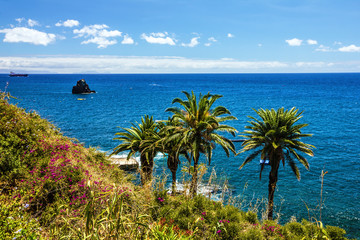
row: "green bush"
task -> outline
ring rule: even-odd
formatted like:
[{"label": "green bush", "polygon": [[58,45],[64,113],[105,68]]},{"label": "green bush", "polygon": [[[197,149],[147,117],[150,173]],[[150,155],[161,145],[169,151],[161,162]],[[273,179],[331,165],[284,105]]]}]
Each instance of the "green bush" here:
[{"label": "green bush", "polygon": [[247,221],[252,224],[254,224],[258,223],[258,217],[256,213],[249,211],[250,212],[246,212],[245,217],[244,217],[246,221]]},{"label": "green bush", "polygon": [[148,239],[175,240],[185,240],[192,239],[192,236],[193,232],[186,232],[179,229],[179,227],[170,223],[166,222],[167,221],[163,219],[158,223],[154,223],[150,228],[150,230],[148,235]]},{"label": "green bush", "polygon": [[334,239],[347,239],[343,236],[347,233],[344,229],[338,227],[330,226],[326,226],[326,228],[324,228],[321,222],[312,223],[308,221],[303,219],[302,221],[302,225],[306,228],[306,236],[310,238],[317,239],[317,238]]},{"label": "green bush", "polygon": [[27,204],[22,204],[15,202],[9,203],[5,197],[1,195],[0,200],[0,239],[40,239],[41,228],[39,223],[36,219],[32,218],[30,214],[27,212],[29,205]]},{"label": "green bush", "polygon": [[326,231],[329,237],[333,240],[342,240],[347,239],[343,236],[346,234],[346,231],[343,229],[335,226],[326,226]]},{"label": "green bush", "polygon": [[250,228],[245,231],[241,236],[242,237],[238,239],[247,240],[261,240],[265,239],[262,234],[261,230],[259,228],[255,227],[254,228]]},{"label": "green bush", "polygon": [[300,237],[300,236],[304,236],[306,233],[306,229],[301,223],[295,222],[290,222],[292,223],[287,223],[285,226],[286,229],[293,235]]},{"label": "green bush", "polygon": [[13,187],[16,179],[26,176],[26,169],[31,169],[36,163],[32,161],[35,157],[39,158],[43,156],[38,150],[39,141],[44,138],[54,135],[61,135],[56,127],[49,123],[48,121],[41,119],[39,115],[34,112],[26,113],[24,109],[19,108],[14,105],[9,104],[6,99],[0,97],[0,174],[0,180],[8,182]]}]

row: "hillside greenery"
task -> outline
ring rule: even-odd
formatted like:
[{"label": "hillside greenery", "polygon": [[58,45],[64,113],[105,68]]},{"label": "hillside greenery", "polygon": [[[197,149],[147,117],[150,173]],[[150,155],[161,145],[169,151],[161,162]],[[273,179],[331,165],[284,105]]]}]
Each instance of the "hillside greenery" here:
[{"label": "hillside greenery", "polygon": [[334,226],[324,226],[319,222],[311,222],[303,219],[300,223],[295,220],[280,226],[276,221],[260,220],[256,212],[245,212],[233,206],[211,200],[201,195],[196,195],[192,198],[186,194],[170,195],[162,184],[138,186],[133,183],[133,175],[123,172],[111,163],[104,154],[93,148],[86,148],[75,139],[67,138],[54,125],[43,119],[35,112],[28,112],[8,102],[9,94],[0,93],[0,239],[345,239],[345,230]]}]

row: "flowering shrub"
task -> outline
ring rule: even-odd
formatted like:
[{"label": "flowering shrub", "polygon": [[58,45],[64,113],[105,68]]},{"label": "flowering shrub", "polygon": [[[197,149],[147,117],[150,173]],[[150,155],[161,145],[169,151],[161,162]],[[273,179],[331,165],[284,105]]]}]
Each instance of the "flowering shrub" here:
[{"label": "flowering shrub", "polygon": [[275,236],[284,237],[280,230],[280,227],[276,225],[273,226],[273,225],[264,224],[261,228],[263,231],[264,229],[265,234],[264,235],[268,238],[272,236]]},{"label": "flowering shrub", "polygon": [[[73,140],[65,137],[50,123],[42,119],[35,112],[27,113],[22,109],[8,103],[5,98],[0,98],[0,184],[2,193],[5,200],[19,205],[26,203],[26,214],[36,216],[41,224],[49,225],[60,220],[64,217],[78,217],[86,206],[89,198],[90,192],[94,192],[100,204],[107,201],[106,194],[114,190],[113,181],[120,183],[126,179],[120,181],[123,175],[120,170],[116,169],[108,163],[104,155],[92,149],[87,149]],[[131,189],[125,187],[115,188],[129,197]],[[18,233],[22,235],[26,228]]]},{"label": "flowering shrub", "polygon": [[162,190],[164,191],[154,191],[154,195],[155,201],[156,203],[162,206],[165,205],[168,198],[168,194],[169,195],[166,190]]}]

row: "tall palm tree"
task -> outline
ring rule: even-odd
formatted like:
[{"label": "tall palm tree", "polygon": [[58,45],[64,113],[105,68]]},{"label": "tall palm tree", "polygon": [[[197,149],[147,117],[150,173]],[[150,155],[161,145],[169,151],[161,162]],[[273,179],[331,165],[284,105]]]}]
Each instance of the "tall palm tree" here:
[{"label": "tall palm tree", "polygon": [[[229,157],[230,151],[235,153],[235,148],[232,142],[225,137],[218,134],[218,132],[225,132],[230,133],[234,136],[236,131],[235,128],[221,123],[227,120],[235,120],[236,118],[232,116],[229,110],[222,106],[218,106],[212,109],[212,106],[216,100],[223,96],[219,95],[212,95],[209,93],[203,96],[200,93],[199,102],[193,92],[190,94],[184,91],[183,91],[187,99],[183,100],[179,98],[175,98],[172,102],[172,104],[178,103],[184,108],[182,109],[176,107],[168,108],[166,111],[173,113],[172,119],[179,122],[179,126],[175,127],[175,131],[170,137],[179,139],[179,146],[188,147],[187,152],[188,150],[194,168],[190,188],[190,194],[194,197],[197,191],[198,166],[200,157],[200,153],[204,153],[210,165],[213,147],[218,143]],[[222,116],[226,114],[229,116]]]},{"label": "tall palm tree", "polygon": [[[313,157],[312,145],[304,143],[299,140],[303,137],[309,137],[313,134],[303,134],[300,130],[309,124],[296,124],[302,117],[302,112],[300,112],[294,107],[289,110],[285,110],[281,108],[276,111],[273,109],[270,110],[266,109],[254,110],[262,120],[251,117],[250,126],[245,126],[246,130],[243,132],[246,139],[242,144],[243,148],[240,153],[251,150],[256,150],[246,158],[240,167],[240,169],[245,165],[250,162],[256,157],[260,155],[263,160],[268,159],[271,168],[269,176],[268,195],[268,219],[273,220],[273,215],[274,195],[278,178],[278,171],[281,161],[285,166],[285,160],[287,161],[298,180],[300,180],[300,172],[293,158],[297,159],[309,171],[309,164],[305,157],[304,157],[298,153],[301,152]],[[260,173],[260,177],[265,164],[265,161],[262,161]]]},{"label": "tall palm tree", "polygon": [[136,125],[132,123],[133,126],[130,128],[121,128],[125,131],[116,133],[115,135],[120,136],[113,139],[121,141],[123,142],[117,146],[111,154],[112,155],[117,154],[124,151],[129,151],[127,158],[128,159],[137,153],[140,153],[140,157],[141,169],[140,173],[141,175],[141,183],[144,185],[151,181],[154,162],[154,158],[157,152],[153,151],[145,151],[144,147],[141,146],[142,142],[148,139],[154,132],[158,131],[157,128],[156,122],[154,121],[152,116],[144,115],[146,116],[141,119],[141,123]]}]

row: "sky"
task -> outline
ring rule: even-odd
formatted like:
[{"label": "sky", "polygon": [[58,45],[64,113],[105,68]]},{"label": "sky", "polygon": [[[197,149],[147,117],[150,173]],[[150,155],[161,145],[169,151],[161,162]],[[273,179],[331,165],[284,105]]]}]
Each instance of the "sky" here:
[{"label": "sky", "polygon": [[8,73],[12,71],[22,73],[291,73],[336,72],[360,72],[360,0],[354,0],[124,0],[0,0],[0,73]]}]

